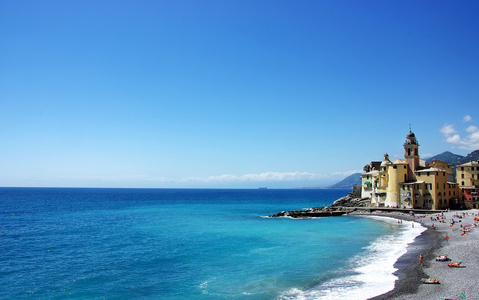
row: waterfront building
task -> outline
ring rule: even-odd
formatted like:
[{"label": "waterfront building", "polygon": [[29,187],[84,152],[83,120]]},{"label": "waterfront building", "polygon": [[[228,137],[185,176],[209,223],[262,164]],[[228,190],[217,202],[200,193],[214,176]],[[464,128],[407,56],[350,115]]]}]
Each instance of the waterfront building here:
[{"label": "waterfront building", "polygon": [[381,163],[379,169],[365,168],[365,173],[361,174],[362,182],[362,198],[370,198],[372,207],[377,207],[443,209],[457,206],[459,194],[458,185],[454,181],[452,169],[447,163],[440,161],[436,161],[426,165],[424,160],[420,159],[419,152],[419,144],[413,132],[409,131],[404,144],[404,159],[398,159],[391,162],[388,154],[384,154],[384,159]]},{"label": "waterfront building", "polygon": [[479,161],[473,161],[460,165],[456,167],[456,175],[463,202],[467,208],[479,208]]}]

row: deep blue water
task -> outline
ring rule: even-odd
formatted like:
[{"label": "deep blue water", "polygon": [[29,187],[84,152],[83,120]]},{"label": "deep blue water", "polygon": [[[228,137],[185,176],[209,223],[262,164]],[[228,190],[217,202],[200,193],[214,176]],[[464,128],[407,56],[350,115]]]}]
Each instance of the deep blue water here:
[{"label": "deep blue water", "polygon": [[[366,278],[370,268],[368,258],[374,259],[385,243],[393,248],[391,260],[384,265],[392,265],[399,255],[393,251],[404,247],[403,242],[418,232],[411,233],[410,226],[402,226],[390,221],[345,216],[304,220],[260,218],[281,211],[328,205],[350,191],[344,190],[240,190],[176,189],[79,189],[57,188],[0,188],[0,299],[7,299],[242,299],[322,299],[344,295],[344,286],[359,296],[371,286],[371,279]],[[388,278],[388,285],[395,280]],[[362,264],[357,263],[360,256]]]}]

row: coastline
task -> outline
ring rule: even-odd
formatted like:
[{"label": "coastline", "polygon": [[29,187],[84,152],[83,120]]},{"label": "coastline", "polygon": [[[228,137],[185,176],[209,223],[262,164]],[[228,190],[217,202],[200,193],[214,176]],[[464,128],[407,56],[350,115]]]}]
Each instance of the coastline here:
[{"label": "coastline", "polygon": [[[467,235],[462,236],[461,226],[474,225],[474,214],[478,214],[479,210],[468,210],[466,211],[450,211],[443,214],[444,218],[442,224],[435,220],[437,214],[419,215],[415,217],[405,214],[381,213],[368,213],[350,214],[354,216],[380,216],[409,221],[414,221],[426,227],[425,231],[415,238],[414,242],[408,245],[406,253],[399,258],[394,265],[398,270],[394,273],[398,278],[395,283],[394,289],[386,293],[370,298],[371,300],[390,299],[402,300],[415,299],[464,299],[460,296],[468,297],[466,299],[476,299],[479,295],[479,289],[474,279],[479,269],[476,259],[479,255],[479,251],[474,248],[479,239],[476,227],[472,227]],[[462,260],[465,268],[451,268],[447,266],[447,262],[436,262],[436,256],[447,254],[455,262]],[[425,284],[421,283],[421,278],[438,278],[442,284]],[[421,268],[419,256],[422,252],[425,262]],[[454,219],[455,225],[451,228],[450,221]],[[446,235],[450,237],[448,241],[444,240]]]}]

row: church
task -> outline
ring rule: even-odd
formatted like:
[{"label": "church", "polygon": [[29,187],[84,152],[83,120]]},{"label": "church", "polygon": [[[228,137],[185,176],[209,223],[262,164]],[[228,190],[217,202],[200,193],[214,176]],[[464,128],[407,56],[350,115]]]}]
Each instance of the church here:
[{"label": "church", "polygon": [[459,189],[454,177],[453,169],[446,163],[441,161],[437,161],[427,164],[419,156],[419,145],[414,133],[410,131],[406,137],[404,145],[404,159],[398,159],[390,161],[388,154],[384,154],[384,161],[374,161],[365,167],[365,173],[361,174],[362,188],[361,193],[363,198],[370,198],[372,207],[410,208],[427,209],[434,209],[432,210],[452,208],[458,205],[459,193]]}]

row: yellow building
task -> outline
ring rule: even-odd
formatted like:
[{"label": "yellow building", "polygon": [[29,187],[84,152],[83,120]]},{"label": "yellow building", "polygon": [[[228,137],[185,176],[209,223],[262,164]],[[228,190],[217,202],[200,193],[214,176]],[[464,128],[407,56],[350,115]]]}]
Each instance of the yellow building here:
[{"label": "yellow building", "polygon": [[467,208],[479,208],[479,161],[472,161],[467,163],[460,165],[456,167],[456,175],[457,181],[459,185],[461,196],[463,202]]},{"label": "yellow building", "polygon": [[[414,203],[419,207],[431,209],[443,209],[452,208],[458,205],[459,191],[457,183],[449,180],[449,174],[444,170],[436,168],[426,168],[415,172],[419,181],[424,183],[422,194],[422,203]],[[421,200],[421,197],[417,198],[415,193],[416,200]]]},{"label": "yellow building", "polygon": [[477,161],[472,161],[467,163],[460,165],[456,167],[457,178],[457,182],[458,182],[460,186],[476,186],[479,182],[479,162]]},{"label": "yellow building", "polygon": [[[365,169],[366,172],[361,175],[362,181],[362,197],[371,199],[371,206],[376,207],[422,208],[431,209],[444,209],[456,206],[459,195],[458,187],[453,178],[452,168],[444,162],[436,161],[426,166],[424,162],[419,156],[419,145],[414,134],[410,131],[407,135],[404,145],[404,159],[398,159],[392,162],[389,160],[389,156],[386,154],[378,170]],[[475,169],[479,172],[479,168]]]},{"label": "yellow building", "polygon": [[427,164],[426,163],[426,167],[431,168],[435,168],[446,171],[447,174],[453,174],[453,168],[446,163],[446,162],[438,160],[435,160],[431,162]]}]

